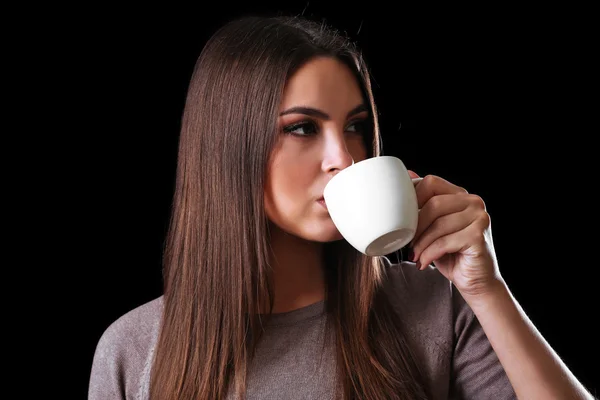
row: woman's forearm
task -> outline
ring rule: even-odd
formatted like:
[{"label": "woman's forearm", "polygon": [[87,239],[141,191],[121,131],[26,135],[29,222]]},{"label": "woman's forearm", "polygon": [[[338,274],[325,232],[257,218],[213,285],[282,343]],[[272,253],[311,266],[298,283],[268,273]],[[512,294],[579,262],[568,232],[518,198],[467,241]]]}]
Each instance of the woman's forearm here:
[{"label": "woman's forearm", "polygon": [[505,284],[499,282],[497,288],[492,292],[473,298],[464,298],[469,304],[479,321],[507,374],[519,399],[593,399],[593,397],[577,379],[546,341],[532,323],[514,298]]}]

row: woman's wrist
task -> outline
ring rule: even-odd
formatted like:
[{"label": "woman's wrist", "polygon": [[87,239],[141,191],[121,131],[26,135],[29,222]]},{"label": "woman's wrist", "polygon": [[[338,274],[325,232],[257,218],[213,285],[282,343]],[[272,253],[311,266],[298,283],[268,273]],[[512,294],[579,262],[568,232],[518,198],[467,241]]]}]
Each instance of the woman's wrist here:
[{"label": "woman's wrist", "polygon": [[484,312],[494,305],[505,303],[507,299],[512,304],[512,298],[505,281],[501,278],[497,278],[488,284],[485,290],[482,290],[477,293],[461,293],[466,302],[471,308],[476,315],[481,312]]}]

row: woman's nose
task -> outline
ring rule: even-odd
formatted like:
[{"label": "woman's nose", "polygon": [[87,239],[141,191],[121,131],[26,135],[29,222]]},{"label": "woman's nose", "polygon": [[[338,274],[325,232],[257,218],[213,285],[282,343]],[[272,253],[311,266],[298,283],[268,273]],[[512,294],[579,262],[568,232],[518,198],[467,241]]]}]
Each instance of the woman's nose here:
[{"label": "woman's nose", "polygon": [[323,169],[327,172],[336,171],[338,172],[354,164],[354,160],[352,156],[348,150],[345,145],[344,146],[335,151],[331,151],[326,154],[324,161]]}]

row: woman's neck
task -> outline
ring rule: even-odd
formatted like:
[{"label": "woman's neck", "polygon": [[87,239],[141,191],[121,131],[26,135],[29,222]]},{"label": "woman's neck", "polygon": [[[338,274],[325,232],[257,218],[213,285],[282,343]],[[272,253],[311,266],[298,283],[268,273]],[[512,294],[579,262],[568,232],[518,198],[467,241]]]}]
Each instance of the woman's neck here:
[{"label": "woman's neck", "polygon": [[325,293],[325,283],[322,252],[324,244],[317,242],[311,242],[290,234],[272,226],[271,231],[271,246],[272,250],[270,262],[273,268],[274,296],[273,313],[287,312],[313,304],[324,299]]}]

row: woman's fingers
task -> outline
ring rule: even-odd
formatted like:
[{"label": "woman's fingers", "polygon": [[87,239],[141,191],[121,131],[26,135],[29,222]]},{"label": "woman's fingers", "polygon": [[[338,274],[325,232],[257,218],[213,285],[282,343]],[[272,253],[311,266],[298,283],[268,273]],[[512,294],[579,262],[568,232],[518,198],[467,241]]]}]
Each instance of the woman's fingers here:
[{"label": "woman's fingers", "polygon": [[417,197],[418,207],[421,208],[434,196],[446,194],[465,194],[468,192],[463,188],[453,184],[444,179],[434,175],[428,175],[423,178],[423,180],[416,185],[415,189]]},{"label": "woman's fingers", "polygon": [[466,209],[469,205],[465,198],[461,196],[457,196],[452,194],[434,196],[423,206],[419,212],[419,217],[417,229],[412,242],[415,243],[426,229],[436,221],[436,219],[441,218],[449,214],[458,213]]},{"label": "woman's fingers", "polygon": [[477,215],[467,210],[467,207],[462,204],[449,204],[453,202],[446,202],[444,206],[456,205],[462,208],[461,211],[448,213],[439,217],[437,217],[424,227],[422,232],[419,236],[415,236],[412,247],[413,261],[419,259],[424,251],[435,242],[439,239],[460,231],[467,227],[476,219]]}]

